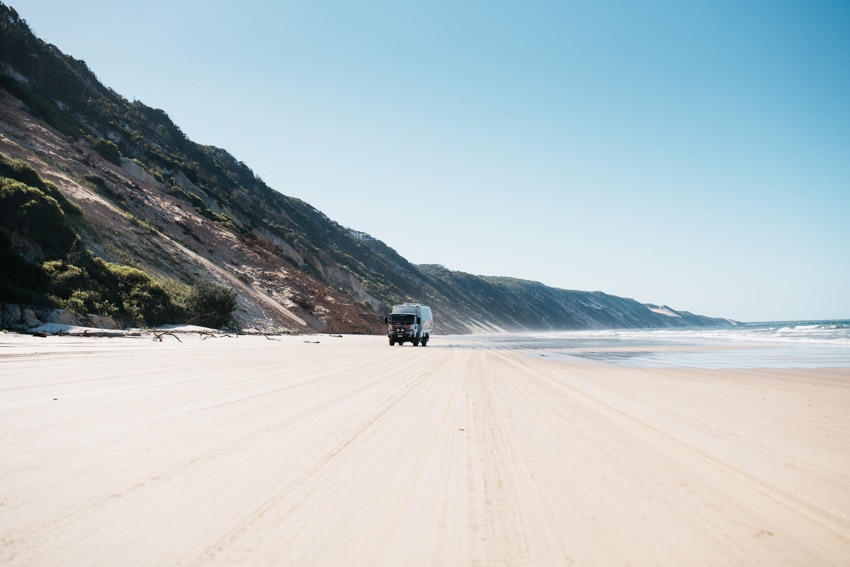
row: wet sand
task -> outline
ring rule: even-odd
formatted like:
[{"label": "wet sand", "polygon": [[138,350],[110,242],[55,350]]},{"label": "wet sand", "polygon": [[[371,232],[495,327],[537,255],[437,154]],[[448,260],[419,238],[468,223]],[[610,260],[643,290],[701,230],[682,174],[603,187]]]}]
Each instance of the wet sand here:
[{"label": "wet sand", "polygon": [[383,337],[252,337],[151,341],[150,337],[109,339],[0,335],[0,565],[17,565],[845,565],[850,553],[850,369],[750,369],[636,368],[579,358],[534,356],[519,348],[463,348],[465,338],[434,337],[429,347],[389,347]]}]

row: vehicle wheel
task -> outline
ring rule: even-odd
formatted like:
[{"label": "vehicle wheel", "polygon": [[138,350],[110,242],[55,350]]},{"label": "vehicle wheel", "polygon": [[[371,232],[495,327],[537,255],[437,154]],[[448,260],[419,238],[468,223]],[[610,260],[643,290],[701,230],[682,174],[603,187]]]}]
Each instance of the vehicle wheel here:
[{"label": "vehicle wheel", "polygon": [[404,341],[399,341],[397,344],[400,346],[402,346]]},{"label": "vehicle wheel", "polygon": [[389,338],[389,344],[390,346],[394,346],[395,342],[393,338]]},{"label": "vehicle wheel", "polygon": [[413,346],[418,346],[419,344],[419,339],[413,339],[412,342]]},{"label": "vehicle wheel", "polygon": [[430,337],[424,337],[422,340],[422,345],[423,347],[427,346],[427,345],[429,338]]}]

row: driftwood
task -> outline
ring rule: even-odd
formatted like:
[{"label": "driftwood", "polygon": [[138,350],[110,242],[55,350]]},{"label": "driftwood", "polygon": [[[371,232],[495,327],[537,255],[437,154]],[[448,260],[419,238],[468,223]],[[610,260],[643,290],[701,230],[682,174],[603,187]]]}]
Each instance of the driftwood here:
[{"label": "driftwood", "polygon": [[96,331],[84,330],[81,336],[88,337],[94,337],[101,338],[105,337],[109,338],[125,336],[125,334],[118,332],[106,330],[98,330]]},{"label": "driftwood", "polygon": [[154,341],[163,342],[163,336],[168,335],[172,336],[182,343],[182,341],[177,335],[172,332],[168,331],[158,332],[154,330],[153,332],[154,336]]},{"label": "driftwood", "polygon": [[209,338],[212,338],[231,337],[231,335],[227,333],[215,334],[216,333],[202,332],[198,334],[200,334],[201,340],[205,340]]},{"label": "driftwood", "polygon": [[64,337],[79,337],[102,338],[108,338],[128,336],[126,333],[106,330],[91,330],[87,329],[80,333],[69,333],[61,329],[55,333],[49,333],[41,330],[32,332],[32,336],[44,338],[53,336]]}]

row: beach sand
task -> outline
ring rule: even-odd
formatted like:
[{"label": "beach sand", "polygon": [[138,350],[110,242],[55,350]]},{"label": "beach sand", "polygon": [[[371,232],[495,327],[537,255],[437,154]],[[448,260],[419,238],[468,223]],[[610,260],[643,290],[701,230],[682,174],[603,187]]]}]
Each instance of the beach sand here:
[{"label": "beach sand", "polygon": [[388,346],[384,337],[345,336],[180,338],[41,338],[0,334],[0,565],[347,565],[847,565],[850,554],[850,369],[747,369],[633,368],[567,357],[545,357],[514,349],[463,348],[463,338],[434,337],[429,347]]}]

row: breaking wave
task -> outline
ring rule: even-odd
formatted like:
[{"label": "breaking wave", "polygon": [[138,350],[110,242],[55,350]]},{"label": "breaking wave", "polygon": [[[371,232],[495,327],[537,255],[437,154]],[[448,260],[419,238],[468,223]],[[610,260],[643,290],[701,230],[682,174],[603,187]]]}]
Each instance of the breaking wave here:
[{"label": "breaking wave", "polygon": [[732,327],[679,329],[635,329],[578,331],[528,333],[528,337],[548,342],[559,339],[576,340],[607,340],[618,339],[630,341],[645,341],[677,344],[694,342],[717,343],[802,343],[844,345],[850,346],[850,320],[824,321],[749,323],[738,324]]}]

